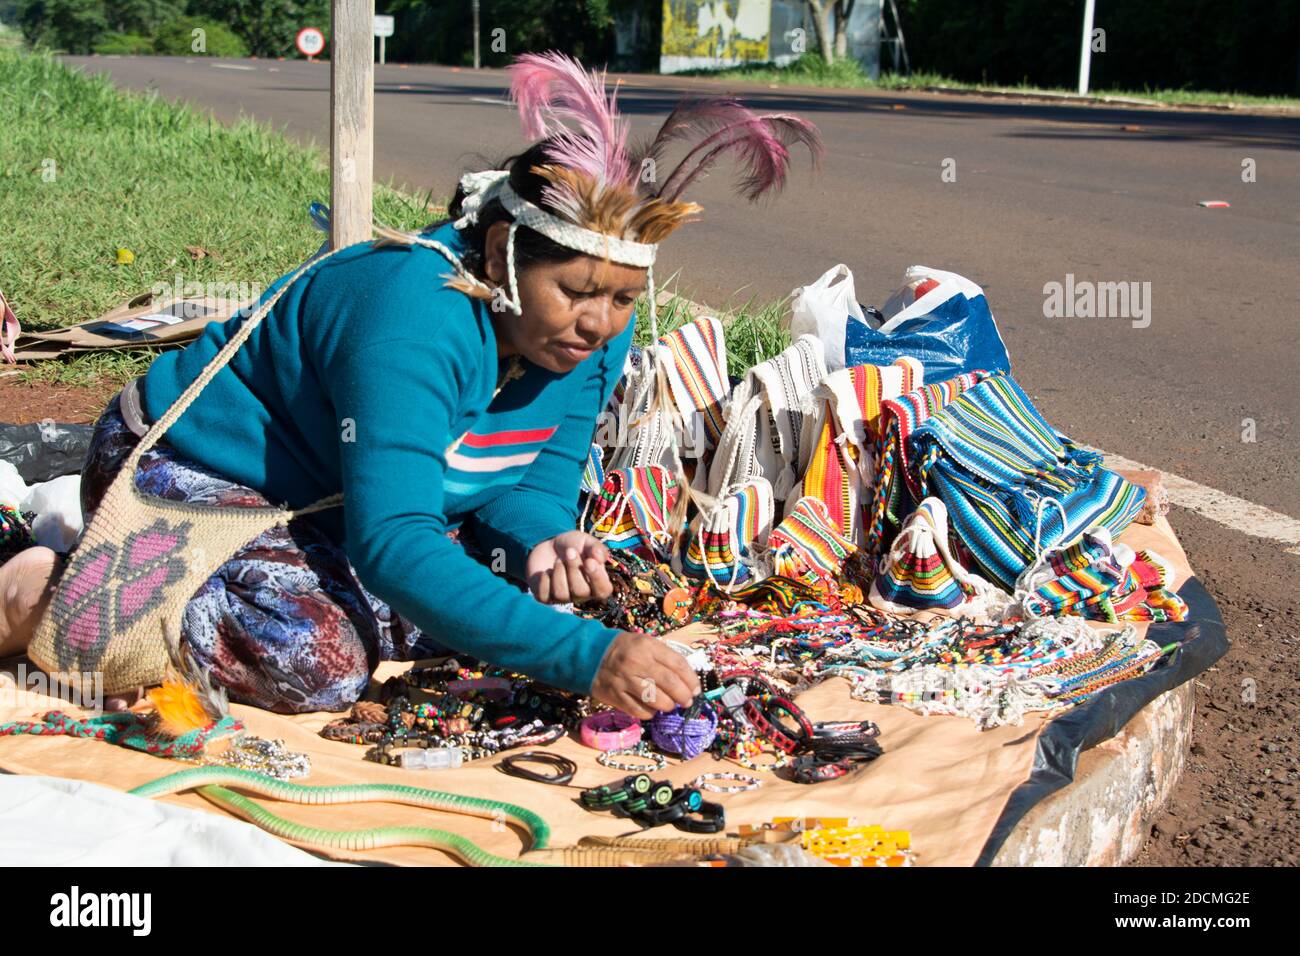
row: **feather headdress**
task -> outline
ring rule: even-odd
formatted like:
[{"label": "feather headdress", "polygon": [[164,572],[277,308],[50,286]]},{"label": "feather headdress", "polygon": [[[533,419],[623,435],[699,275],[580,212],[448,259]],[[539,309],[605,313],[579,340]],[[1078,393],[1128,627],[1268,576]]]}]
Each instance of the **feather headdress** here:
[{"label": "feather headdress", "polygon": [[[741,164],[740,193],[751,201],[784,185],[791,158],[791,145],[804,144],[817,164],[822,154],[820,135],[812,123],[790,114],[756,114],[732,97],[687,101],[677,107],[649,143],[636,150],[629,149],[627,121],[616,113],[617,90],[605,97],[605,73],[589,72],[573,59],[555,52],[523,55],[509,68],[512,100],[517,104],[525,136],[550,140],[545,152],[550,162],[534,170],[548,181],[541,198],[553,213],[576,225],[618,238],[655,244],[700,211],[700,206],[682,199],[684,191],[727,154]],[[660,175],[670,145],[691,142],[685,157],[665,175]]]}]

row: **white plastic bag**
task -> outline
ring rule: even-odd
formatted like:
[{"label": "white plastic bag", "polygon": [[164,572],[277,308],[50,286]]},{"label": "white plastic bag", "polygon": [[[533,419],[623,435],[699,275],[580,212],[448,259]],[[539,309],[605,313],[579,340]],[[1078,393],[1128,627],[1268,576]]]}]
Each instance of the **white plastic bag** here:
[{"label": "white plastic bag", "polygon": [[27,496],[28,492],[27,485],[13,464],[4,460],[0,460],[0,504],[5,504],[21,510],[21,504]]},{"label": "white plastic bag", "polygon": [[977,284],[958,274],[921,265],[912,265],[905,270],[904,285],[889,298],[882,310],[885,320],[879,331],[886,334],[908,319],[929,314],[935,307],[958,293],[970,298],[984,296],[984,290]]},{"label": "white plastic bag", "polygon": [[50,548],[57,552],[65,553],[71,550],[83,528],[83,518],[80,501],[80,475],[67,475],[30,486],[27,496],[20,506],[20,510],[35,512],[36,516],[32,523],[32,533],[36,543]]},{"label": "white plastic bag", "polygon": [[845,367],[845,327],[850,319],[866,323],[865,315],[857,300],[853,276],[847,265],[838,264],[813,283],[793,291],[789,327],[792,339],[796,340],[803,334],[813,334],[823,343],[827,369],[832,372]]}]

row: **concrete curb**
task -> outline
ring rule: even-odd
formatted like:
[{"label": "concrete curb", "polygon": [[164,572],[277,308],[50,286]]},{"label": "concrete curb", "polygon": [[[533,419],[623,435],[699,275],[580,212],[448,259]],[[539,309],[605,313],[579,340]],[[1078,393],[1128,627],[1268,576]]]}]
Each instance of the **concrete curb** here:
[{"label": "concrete curb", "polygon": [[992,866],[1117,866],[1129,862],[1140,852],[1149,834],[1150,824],[1172,794],[1183,771],[1191,739],[1194,715],[1194,682],[1189,681],[1159,696],[1135,715],[1119,734],[1080,754],[1073,782],[1035,806],[1016,826],[993,860]]}]

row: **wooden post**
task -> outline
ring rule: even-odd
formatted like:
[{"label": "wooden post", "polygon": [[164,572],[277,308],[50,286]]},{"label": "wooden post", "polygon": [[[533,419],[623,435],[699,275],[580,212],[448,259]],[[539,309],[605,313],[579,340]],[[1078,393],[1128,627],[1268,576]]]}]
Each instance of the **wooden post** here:
[{"label": "wooden post", "polygon": [[332,0],[332,19],[330,59],[331,181],[331,247],[337,249],[372,238],[372,204],[374,105],[373,99],[374,61],[373,28],[374,0]]}]

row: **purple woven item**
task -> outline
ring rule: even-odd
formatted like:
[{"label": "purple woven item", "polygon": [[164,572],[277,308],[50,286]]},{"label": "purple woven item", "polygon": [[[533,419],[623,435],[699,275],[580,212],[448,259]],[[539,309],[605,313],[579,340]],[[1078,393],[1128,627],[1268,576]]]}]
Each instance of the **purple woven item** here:
[{"label": "purple woven item", "polygon": [[684,718],[682,708],[678,707],[671,712],[656,714],[649,722],[651,740],[660,751],[682,756],[688,760],[700,755],[712,744],[717,732],[718,718],[712,708],[706,708],[698,717]]}]

